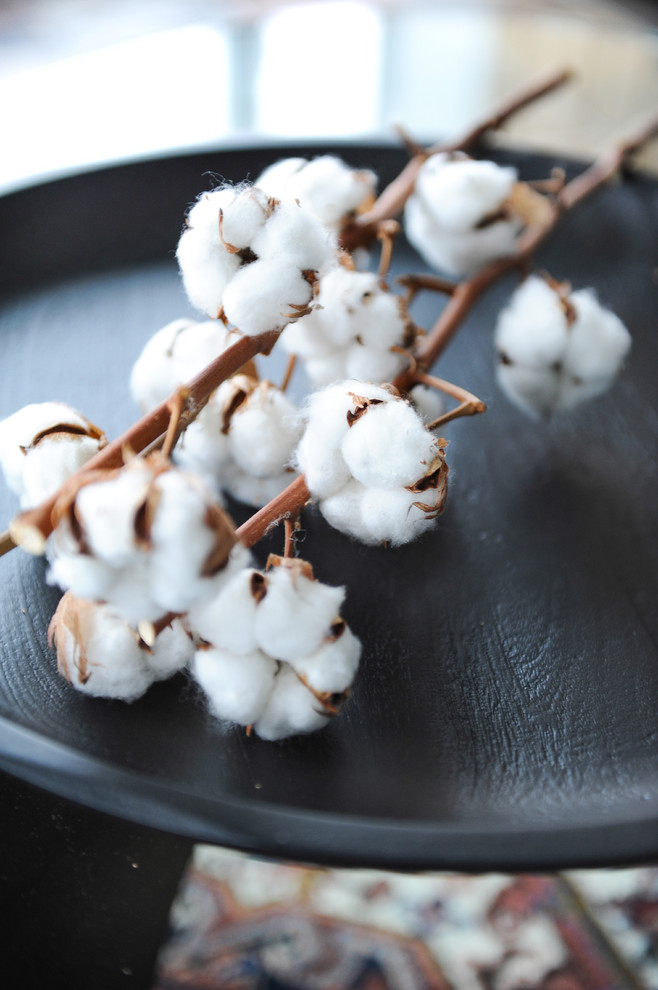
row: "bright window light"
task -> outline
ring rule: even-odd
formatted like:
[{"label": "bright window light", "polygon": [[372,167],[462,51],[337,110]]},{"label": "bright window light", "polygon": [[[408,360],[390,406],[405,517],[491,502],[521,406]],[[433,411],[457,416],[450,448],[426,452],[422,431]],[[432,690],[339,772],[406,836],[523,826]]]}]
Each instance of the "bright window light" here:
[{"label": "bright window light", "polygon": [[355,2],[326,2],[292,6],[279,11],[263,24],[261,36],[261,59],[256,86],[257,130],[267,134],[315,136],[350,135],[373,131],[378,125],[382,37],[383,29],[381,15],[368,4]]},{"label": "bright window light", "polygon": [[5,184],[74,167],[216,141],[228,132],[230,121],[227,38],[216,28],[199,24],[148,36],[35,68],[0,79],[0,132],[4,135],[0,169],[0,183]]}]

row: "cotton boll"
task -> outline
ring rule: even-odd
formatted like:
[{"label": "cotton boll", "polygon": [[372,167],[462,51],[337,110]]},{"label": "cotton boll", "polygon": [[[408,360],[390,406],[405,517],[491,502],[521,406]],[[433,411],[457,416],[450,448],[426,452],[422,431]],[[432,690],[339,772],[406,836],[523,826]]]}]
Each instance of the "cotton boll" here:
[{"label": "cotton boll", "polygon": [[289,194],[289,182],[307,163],[307,159],[300,157],[288,157],[280,160],[267,167],[255,180],[255,185],[269,196],[279,199]]},{"label": "cotton boll", "polygon": [[465,157],[452,157],[448,154],[440,153],[429,157],[420,169],[411,198],[422,202],[424,208],[442,228],[463,233],[473,228],[484,218],[497,211],[511,194],[519,176],[516,169],[484,160],[476,160]]},{"label": "cotton boll", "polygon": [[187,624],[192,632],[214,646],[233,654],[242,655],[254,652],[257,648],[254,628],[256,609],[261,598],[267,591],[267,579],[258,571],[252,568],[245,568],[236,573],[220,590],[213,598],[191,609],[187,617]]},{"label": "cotton boll", "polygon": [[422,422],[412,406],[401,399],[370,405],[346,433],[341,448],[344,459],[353,477],[367,487],[392,488],[414,484],[429,471],[438,453],[438,443]]},{"label": "cotton boll", "polygon": [[231,457],[227,435],[223,431],[224,406],[218,389],[213,395],[194,421],[186,429],[173,451],[173,459],[176,465],[185,471],[196,474],[200,477],[215,497],[219,497],[221,472],[225,464],[229,462]]},{"label": "cotton boll", "polygon": [[282,252],[279,258],[257,260],[239,270],[226,288],[223,295],[224,312],[228,320],[246,334],[258,334],[282,327],[302,312],[312,300],[312,286]]},{"label": "cotton boll", "polygon": [[440,393],[436,389],[423,384],[417,384],[412,388],[408,394],[409,399],[423,421],[428,424],[437,419],[445,413],[446,409],[445,401]]},{"label": "cotton boll", "polygon": [[559,294],[540,276],[529,276],[514,292],[508,305],[499,314],[494,334],[494,343],[498,352],[513,362],[531,368],[544,368],[562,360],[569,337],[569,328]]},{"label": "cotton boll", "polygon": [[316,308],[309,313],[297,320],[288,324],[283,331],[279,339],[279,345],[289,353],[297,355],[301,360],[322,360],[329,357],[335,353],[336,346],[326,333],[327,328],[325,319],[320,309]]},{"label": "cotton boll", "polygon": [[241,469],[258,477],[265,477],[283,473],[288,464],[302,431],[302,425],[297,408],[280,389],[265,381],[260,383],[238,409],[231,420],[228,436],[229,450],[235,462]]},{"label": "cotton boll", "polygon": [[221,233],[226,249],[242,251],[251,250],[252,243],[267,222],[274,208],[265,192],[255,187],[244,184],[231,189],[233,197],[222,206]]},{"label": "cotton boll", "polygon": [[312,732],[326,725],[329,716],[327,711],[308,689],[300,681],[291,667],[284,664],[275,678],[274,685],[263,712],[254,724],[254,729],[258,736],[266,740],[275,741],[297,734]]},{"label": "cotton boll", "polygon": [[291,189],[301,202],[309,206],[324,224],[337,230],[346,216],[357,211],[374,197],[377,179],[375,173],[366,169],[352,169],[337,157],[328,155],[314,158],[292,178]]},{"label": "cotton boll", "polygon": [[438,226],[434,219],[424,211],[417,201],[409,201],[405,210],[405,230],[408,240],[429,266],[454,278],[468,277],[493,260],[511,255],[516,251],[518,237],[522,228],[522,222],[514,217],[493,222],[484,227],[465,231],[452,231]]},{"label": "cotton boll", "polygon": [[369,347],[356,343],[347,350],[345,357],[345,374],[350,377],[384,382],[393,380],[409,363],[407,355],[391,350],[382,350]]},{"label": "cotton boll", "polygon": [[256,639],[260,647],[278,660],[290,660],[315,652],[323,641],[340,610],[345,594],[344,587],[332,587],[310,579],[299,573],[294,573],[284,565],[270,570],[267,575],[267,593],[256,610],[254,628]]},{"label": "cotton boll", "polygon": [[65,524],[61,524],[48,541],[47,552],[49,563],[46,579],[48,584],[57,586],[64,590],[70,589],[76,596],[95,601],[105,601],[116,581],[117,573],[105,563],[91,556],[74,551],[62,552],[59,546],[62,540]]},{"label": "cotton boll", "polygon": [[362,542],[373,544],[387,543],[394,547],[403,545],[416,539],[433,528],[437,512],[440,508],[443,495],[441,489],[429,489],[416,494],[404,488],[389,489],[365,488],[363,494],[361,504],[361,512],[367,537],[359,536]]},{"label": "cotton boll", "polygon": [[113,473],[107,480],[95,480],[80,487],[75,500],[75,513],[84,535],[84,542],[90,553],[102,560],[112,567],[119,568],[128,564],[138,551],[138,534],[135,527],[136,517],[145,500],[152,481],[152,474],[148,467],[136,463],[131,469]]},{"label": "cotton boll", "polygon": [[319,388],[333,384],[347,377],[347,356],[344,348],[332,352],[324,357],[315,359],[308,359],[304,361],[304,369],[310,381],[314,387]]},{"label": "cotton boll", "polygon": [[25,510],[36,506],[54,494],[71,475],[89,461],[102,448],[98,441],[91,437],[66,434],[54,434],[41,441],[26,457],[23,481],[24,490],[20,500],[21,509]]},{"label": "cotton boll", "polygon": [[323,224],[337,230],[345,216],[356,211],[373,197],[376,184],[376,175],[369,170],[353,170],[335,156],[321,156],[310,161],[302,158],[283,159],[266,169],[256,180],[256,184],[270,195],[280,198],[286,197],[299,199],[305,207],[313,211]]},{"label": "cotton boll", "polygon": [[296,266],[301,270],[322,271],[334,263],[337,255],[337,239],[310,211],[306,209],[295,199],[287,199],[278,202],[266,224],[252,241],[252,248],[259,258],[270,260],[285,258],[291,266]]},{"label": "cotton boll", "polygon": [[0,463],[7,485],[20,499],[22,509],[27,509],[39,504],[58,490],[62,483],[106,444],[105,434],[73,408],[61,402],[47,402],[27,405],[0,422]]},{"label": "cotton boll", "polygon": [[145,413],[165,401],[180,386],[190,381],[233,342],[231,335],[220,321],[212,320],[200,323],[189,319],[178,319],[165,326],[150,338],[133,366],[130,381],[131,395]]},{"label": "cotton boll", "polygon": [[157,491],[156,510],[150,525],[151,595],[166,611],[185,612],[197,602],[210,597],[227,575],[220,570],[217,581],[209,563],[219,541],[226,544],[227,556],[233,539],[228,519],[216,507],[215,516],[221,524],[219,530],[209,523],[208,511],[212,501],[204,486],[192,477],[174,469],[160,474],[156,481]]},{"label": "cotton boll", "polygon": [[190,657],[190,650],[180,639],[190,642],[180,630],[169,630],[170,634],[154,647],[152,657],[140,647],[134,631],[108,607],[76,598],[69,592],[63,597],[51,623],[49,635],[57,650],[59,672],[78,690],[89,695],[132,701],[141,696],[155,680],[170,676],[187,663]]},{"label": "cotton boll", "polygon": [[261,716],[272,693],[278,666],[274,660],[259,651],[237,656],[226,650],[204,648],[196,652],[191,668],[192,675],[206,695],[211,712],[217,717],[245,726],[252,724]]},{"label": "cotton boll", "polygon": [[576,314],[567,343],[563,362],[565,373],[580,378],[586,382],[600,382],[604,389],[617,374],[632,345],[630,334],[620,319],[613,313],[600,305],[593,290],[585,289],[573,293],[570,298]]},{"label": "cotton boll", "polygon": [[194,648],[192,642],[180,620],[174,619],[169,626],[165,627],[157,636],[150,652],[144,651],[145,662],[155,681],[166,680],[188,665],[194,654]]},{"label": "cotton boll", "polygon": [[202,194],[188,214],[187,226],[179,240],[176,254],[185,289],[191,304],[212,318],[217,317],[222,305],[222,296],[227,284],[240,267],[242,260],[238,254],[228,252],[220,237],[219,224],[219,211],[229,205],[235,195],[232,189],[223,188],[208,193]]},{"label": "cotton boll", "polygon": [[369,544],[380,542],[372,537],[364,512],[364,497],[367,490],[359,481],[351,479],[338,491],[322,498],[319,504],[320,511],[330,525],[340,531],[364,543]]},{"label": "cotton boll", "polygon": [[235,462],[230,462],[223,467],[221,474],[222,491],[237,501],[255,508],[259,508],[265,505],[282,492],[294,480],[295,474],[290,470],[285,470],[271,476],[259,477],[249,472],[244,472]]},{"label": "cotton boll", "polygon": [[323,643],[318,651],[308,656],[291,661],[291,665],[298,674],[303,676],[309,686],[319,693],[338,694],[347,690],[352,683],[357,670],[361,654],[361,643],[346,625],[342,625],[338,636]]},{"label": "cotton boll", "polygon": [[519,408],[533,416],[549,416],[556,406],[560,388],[560,380],[558,372],[553,367],[535,368],[501,362],[497,365],[496,374],[498,383],[509,400]]}]

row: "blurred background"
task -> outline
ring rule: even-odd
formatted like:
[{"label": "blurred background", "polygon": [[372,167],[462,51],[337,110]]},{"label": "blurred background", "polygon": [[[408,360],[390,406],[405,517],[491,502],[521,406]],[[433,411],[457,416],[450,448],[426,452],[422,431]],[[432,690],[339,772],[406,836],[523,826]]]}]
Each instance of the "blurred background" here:
[{"label": "blurred background", "polygon": [[[180,149],[303,138],[394,138],[394,125],[403,124],[419,141],[449,136],[471,122],[524,82],[566,63],[579,73],[574,84],[517,117],[502,140],[586,157],[653,107],[658,93],[658,5],[648,0],[620,4],[606,0],[540,0],[403,2],[398,0],[321,0],[287,4],[269,0],[132,0],[0,0],[0,188],[11,188],[41,177],[113,160],[140,157]],[[656,147],[643,154],[642,165],[658,168]]]}]

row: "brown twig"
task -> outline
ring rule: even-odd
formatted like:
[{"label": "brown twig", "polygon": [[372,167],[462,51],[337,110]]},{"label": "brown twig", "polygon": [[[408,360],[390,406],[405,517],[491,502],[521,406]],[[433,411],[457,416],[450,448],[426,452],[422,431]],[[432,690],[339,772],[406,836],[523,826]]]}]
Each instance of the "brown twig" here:
[{"label": "brown twig", "polygon": [[[256,336],[243,336],[221,354],[185,387],[188,397],[185,418],[188,424],[200,410],[208,397],[226,378],[233,374],[258,353],[269,353],[281,332],[277,330]],[[125,451],[141,452],[166,432],[170,421],[171,403],[175,396],[166,400],[134,424],[119,437],[110,443],[84,465],[73,477],[78,477],[92,470],[107,469],[121,466],[124,462]],[[43,554],[46,540],[53,528],[52,511],[59,493],[55,494],[40,505],[17,516],[10,525],[10,534],[14,543],[34,554]]]},{"label": "brown twig", "polygon": [[311,495],[303,475],[299,475],[286,489],[256,513],[236,530],[236,536],[246,547],[252,547],[273,528],[284,520],[296,517],[310,499]]},{"label": "brown twig", "polygon": [[455,140],[439,143],[413,156],[403,170],[382,192],[369,210],[355,218],[341,233],[341,245],[348,250],[353,250],[356,246],[369,244],[377,235],[377,225],[383,220],[394,218],[399,215],[412,191],[420,168],[430,155],[442,152],[464,151],[472,147],[487,133],[499,129],[518,111],[572,79],[572,72],[566,68],[544,77],[531,86],[524,87],[495,112],[474,126]]},{"label": "brown twig", "polygon": [[429,424],[427,428],[433,430],[452,420],[465,416],[479,414],[486,411],[486,406],[478,397],[464,389],[445,380],[418,371],[413,374],[415,383],[425,384],[446,394],[458,400],[459,405],[453,409],[443,414]]}]

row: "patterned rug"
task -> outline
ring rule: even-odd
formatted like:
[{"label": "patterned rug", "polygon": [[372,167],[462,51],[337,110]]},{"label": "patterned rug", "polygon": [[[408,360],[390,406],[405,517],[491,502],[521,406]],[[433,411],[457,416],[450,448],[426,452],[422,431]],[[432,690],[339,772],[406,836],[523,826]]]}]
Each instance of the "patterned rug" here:
[{"label": "patterned rug", "polygon": [[361,870],[326,870],[269,862],[208,846],[197,847],[172,909],[170,937],[161,950],[154,990],[439,990],[617,990],[658,988],[658,868],[580,871],[554,875],[408,875]]}]

